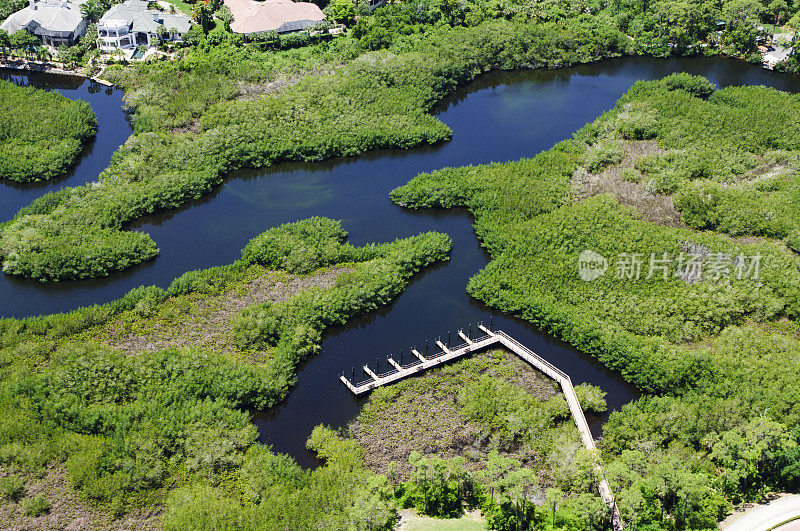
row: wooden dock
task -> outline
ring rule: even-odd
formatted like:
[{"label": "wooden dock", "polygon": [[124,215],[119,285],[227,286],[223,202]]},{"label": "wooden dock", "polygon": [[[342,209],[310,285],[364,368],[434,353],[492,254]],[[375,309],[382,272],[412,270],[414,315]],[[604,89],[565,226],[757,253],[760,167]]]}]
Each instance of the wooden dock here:
[{"label": "wooden dock", "polygon": [[502,346],[559,383],[579,432],[584,446],[595,455],[597,469],[601,478],[598,488],[600,495],[612,512],[612,522],[614,530],[623,529],[621,517],[610,487],[602,472],[602,468],[596,445],[575,392],[574,387],[568,375],[502,331],[493,331],[482,325],[478,327],[485,335],[473,339],[459,330],[458,335],[463,342],[452,349],[440,341],[435,341],[439,350],[431,358],[413,349],[411,351],[414,357],[412,362],[404,365],[391,358],[387,358],[388,364],[393,367],[387,372],[378,374],[365,365],[362,370],[370,377],[367,381],[356,384],[341,374],[340,380],[354,395],[362,395],[378,387],[392,383],[492,346]]}]

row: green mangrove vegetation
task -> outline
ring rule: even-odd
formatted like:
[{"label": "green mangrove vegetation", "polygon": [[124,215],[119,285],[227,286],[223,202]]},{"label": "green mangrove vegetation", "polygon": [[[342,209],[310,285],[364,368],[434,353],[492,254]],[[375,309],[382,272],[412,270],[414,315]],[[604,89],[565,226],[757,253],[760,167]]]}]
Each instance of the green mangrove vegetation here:
[{"label": "green mangrove vegetation", "polygon": [[[83,506],[141,528],[159,524],[168,529],[392,529],[400,507],[442,518],[479,508],[491,529],[606,529],[610,513],[597,494],[598,472],[580,440],[557,388],[500,352],[487,353],[375,393],[347,432],[317,426],[306,443],[323,464],[312,471],[258,443],[249,411],[278,406],[294,384],[298,366],[318,350],[324,330],[388,303],[426,266],[448,258],[451,242],[445,234],[427,233],[389,243],[353,247],[336,221],[314,218],[271,229],[252,239],[234,264],[184,274],[166,288],[137,287],[121,299],[63,314],[0,321],[0,490],[9,525],[22,525],[62,509],[64,503],[43,492],[43,481],[67,484]],[[716,88],[705,78],[680,74],[634,85],[613,109],[551,149],[522,161],[441,170],[419,176],[391,193],[395,203],[411,208],[468,208],[491,261],[466,286],[470,296],[527,320],[616,370],[646,394],[610,416],[600,442],[604,471],[626,523],[640,530],[713,529],[737,503],[756,500],[769,491],[800,489],[800,409],[795,379],[800,351],[800,229],[797,211],[800,99],[765,87]],[[0,226],[0,259],[4,273],[45,282],[103,277],[157,257],[156,241],[125,226],[151,213],[176,208],[213,191],[233,171],[289,161],[313,162],[383,148],[408,148],[448,141],[452,131],[429,113],[438,101],[485,71],[501,69],[556,68],[629,54],[730,55],[760,62],[756,45],[769,25],[800,28],[799,5],[751,0],[716,2],[565,2],[412,0],[371,11],[365,5],[333,2],[327,17],[349,27],[342,37],[234,35],[199,5],[200,24],[171,48],[170,60],[111,66],[102,75],[122,87],[134,132],[96,182],[43,195]],[[87,105],[0,81],[0,178],[24,182],[51,178],[66,172],[97,125]],[[92,29],[80,44],[57,52],[63,62],[96,65]],[[0,53],[42,53],[30,35],[0,33]],[[579,400],[590,413],[606,410],[599,388],[578,386]],[[22,5],[0,0],[0,19]],[[779,68],[799,70],[795,55]]]},{"label": "green mangrove vegetation", "polygon": [[[412,1],[371,11],[363,6],[340,18],[351,28],[342,38],[313,40],[310,36],[234,35],[222,25],[203,24],[190,31],[174,54],[174,61],[158,61],[130,66],[112,65],[102,75],[124,88],[135,135],[122,148],[96,184],[74,189],[23,210],[0,230],[0,259],[7,274],[47,281],[102,277],[140,264],[157,256],[158,246],[148,235],[123,231],[123,225],[150,213],[183,205],[220,185],[228,173],[244,167],[260,168],[283,160],[308,161],[359,154],[369,150],[391,147],[404,148],[446,141],[452,132],[428,113],[433,103],[487,69],[554,68],[632,53],[660,56],[727,53],[743,57],[754,55],[759,24],[799,23],[795,6],[763,5],[757,0],[679,4],[670,1],[590,3],[539,2],[535,5],[515,0],[501,6],[483,2]],[[329,5],[329,16],[339,16],[341,5]],[[653,184],[670,186],[671,177],[663,176]],[[71,47],[60,55],[81,55]],[[787,68],[797,67],[790,59]]]},{"label": "green mangrove vegetation", "polygon": [[[778,134],[768,123],[797,120],[800,104],[795,96],[762,87],[732,87],[716,91],[703,79],[679,73],[659,81],[636,83],[611,111],[548,151],[521,162],[449,169],[421,175],[391,193],[395,202],[410,207],[468,207],[475,216],[475,228],[493,260],[469,281],[468,292],[481,301],[527,320],[597,358],[646,392],[647,396],[612,414],[602,439],[606,471],[626,521],[661,529],[714,528],[731,503],[759,498],[765,491],[800,487],[797,458],[800,429],[794,376],[797,367],[800,258],[782,240],[790,230],[767,232],[738,207],[741,189],[768,187],[746,199],[791,226],[794,212],[789,208],[798,177],[791,164],[800,147],[795,134]],[[589,250],[599,273],[589,276],[578,274]],[[763,238],[733,238],[746,233]],[[718,230],[698,232],[692,227]]]},{"label": "green mangrove vegetation", "polygon": [[340,528],[374,510],[386,521],[395,514],[384,507],[383,491],[355,456],[358,449],[328,430],[316,429],[309,444],[328,464],[312,473],[302,470],[292,460],[256,443],[256,430],[247,410],[264,410],[278,404],[293,383],[296,365],[318,350],[322,331],[389,302],[405,288],[412,275],[429,264],[449,258],[450,239],[440,233],[429,233],[389,243],[356,248],[344,242],[346,235],[337,221],[315,217],[268,230],[248,243],[241,260],[229,265],[185,274],[165,290],[155,287],[139,288],[117,301],[64,314],[0,321],[1,363],[0,468],[16,482],[7,487],[17,500],[26,496],[13,485],[24,484],[46,469],[61,469],[83,498],[119,516],[138,509],[167,504],[162,524],[169,529],[180,529],[208,504],[220,504],[220,519],[228,517],[223,509],[247,501],[238,518],[258,517],[258,528],[306,528],[325,524]]},{"label": "green mangrove vegetation", "polygon": [[[383,147],[408,147],[448,140],[451,130],[427,113],[435,102],[479,73],[493,68],[556,67],[622,54],[628,45],[626,37],[586,17],[569,23],[532,25],[489,22],[473,28],[452,28],[409,37],[397,43],[394,50],[364,53],[340,66],[325,64],[334,71],[325,76],[301,75],[299,81],[257,99],[233,99],[236,72],[226,73],[226,61],[216,54],[199,59],[200,52],[188,55],[181,61],[144,66],[126,95],[134,110],[133,124],[138,132],[117,152],[97,183],[44,195],[0,228],[0,255],[5,273],[42,280],[60,280],[104,276],[153,258],[158,252],[155,242],[146,234],[122,230],[125,223],[156,211],[176,207],[203,195],[221,183],[226,173],[242,167],[263,167],[280,160],[315,160],[356,154]],[[161,82],[170,75],[172,82]]]},{"label": "green mangrove vegetation", "polygon": [[22,182],[43,181],[62,175],[75,163],[87,140],[95,134],[97,127],[96,117],[87,103],[80,101],[73,101],[57,93],[30,87],[20,87],[13,83],[0,80],[0,179]]},{"label": "green mangrove vegetation", "polygon": [[[479,508],[491,529],[605,529],[609,512],[596,493],[597,477],[593,459],[583,447],[563,397],[546,378],[503,352],[491,352],[375,392],[345,435],[319,426],[312,433],[307,445],[327,461],[325,466],[308,473],[286,457],[274,455],[258,444],[246,451],[239,481],[233,489],[199,484],[174,490],[167,499],[163,521],[166,528],[214,528],[253,529],[316,525],[358,529],[390,529],[394,525],[398,508],[413,508],[420,514],[442,517],[458,517],[467,508]],[[598,388],[582,385],[576,389],[586,410],[598,412],[605,410],[604,394]],[[347,484],[356,485],[353,493],[344,492]],[[428,448],[423,454],[414,448]],[[532,503],[541,498],[547,503]]]},{"label": "green mangrove vegetation", "polygon": [[[413,508],[420,514],[442,517],[459,517],[466,508],[479,508],[491,529],[540,529],[555,518],[555,527],[561,529],[602,529],[608,521],[608,511],[597,493],[597,478],[592,457],[583,446],[565,400],[557,384],[510,353],[494,351],[476,355],[417,378],[377,389],[348,431],[364,450],[364,460],[369,469],[388,477],[399,507]],[[604,392],[586,384],[577,387],[576,392],[585,411],[598,413],[605,410]]]}]

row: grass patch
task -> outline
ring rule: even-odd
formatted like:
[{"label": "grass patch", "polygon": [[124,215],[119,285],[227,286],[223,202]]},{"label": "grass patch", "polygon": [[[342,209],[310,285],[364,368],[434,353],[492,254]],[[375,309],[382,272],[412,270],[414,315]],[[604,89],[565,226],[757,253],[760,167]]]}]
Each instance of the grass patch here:
[{"label": "grass patch", "polygon": [[463,516],[459,518],[450,519],[442,518],[433,518],[415,515],[399,529],[406,531],[482,531],[488,528],[485,521],[477,520],[473,517],[469,516]]}]

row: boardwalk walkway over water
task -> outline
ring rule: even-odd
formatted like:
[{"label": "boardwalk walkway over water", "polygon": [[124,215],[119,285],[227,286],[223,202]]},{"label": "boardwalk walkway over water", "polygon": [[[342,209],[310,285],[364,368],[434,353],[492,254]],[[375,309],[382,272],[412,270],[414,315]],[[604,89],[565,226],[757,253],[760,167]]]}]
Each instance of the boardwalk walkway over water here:
[{"label": "boardwalk walkway over water", "polygon": [[[601,462],[597,453],[596,445],[575,392],[574,387],[568,375],[502,331],[493,331],[480,324],[479,329],[486,335],[473,339],[461,330],[457,333],[463,342],[453,349],[437,339],[436,344],[439,350],[432,356],[427,356],[427,347],[425,354],[412,349],[414,357],[410,363],[403,364],[402,353],[400,363],[390,357],[386,359],[392,368],[385,373],[377,373],[365,365],[362,370],[369,376],[368,380],[357,383],[341,375],[340,380],[356,395],[364,394],[380,386],[386,385],[444,364],[448,362],[495,345],[504,347],[558,382],[567,401],[570,411],[579,431],[583,444],[596,458],[596,465],[601,478],[598,489],[603,500],[612,511],[612,522],[615,530],[623,528],[621,517],[610,487],[602,472]],[[376,371],[380,370],[376,362]],[[354,380],[354,373],[350,378]]]}]

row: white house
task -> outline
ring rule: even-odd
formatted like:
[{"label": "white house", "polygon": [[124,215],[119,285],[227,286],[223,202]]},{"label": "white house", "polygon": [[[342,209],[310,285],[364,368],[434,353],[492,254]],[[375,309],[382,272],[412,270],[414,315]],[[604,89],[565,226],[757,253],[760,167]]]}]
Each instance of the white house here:
[{"label": "white house", "polygon": [[98,35],[97,40],[97,47],[103,51],[111,51],[117,49],[131,49],[143,45],[150,47],[159,39],[159,29],[162,25],[166,30],[177,30],[164,38],[175,41],[181,41],[184,34],[191,28],[192,22],[188,16],[181,14],[174,14],[148,9],[148,2],[144,0],[128,0],[123,3],[112,6],[100,20],[97,26]]},{"label": "white house", "polygon": [[86,33],[87,23],[80,11],[80,6],[84,0],[69,1],[65,0],[43,0],[38,2],[30,0],[30,4],[23,9],[12,14],[0,25],[0,29],[12,34],[20,30],[25,30],[41,39],[44,44],[54,47],[63,45],[71,46]]}]

